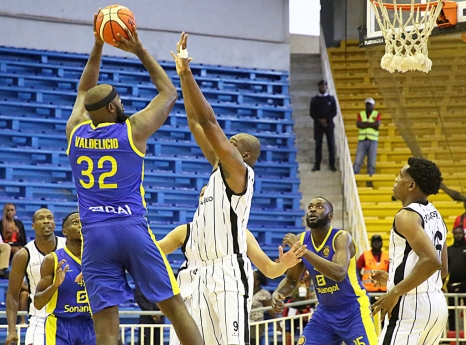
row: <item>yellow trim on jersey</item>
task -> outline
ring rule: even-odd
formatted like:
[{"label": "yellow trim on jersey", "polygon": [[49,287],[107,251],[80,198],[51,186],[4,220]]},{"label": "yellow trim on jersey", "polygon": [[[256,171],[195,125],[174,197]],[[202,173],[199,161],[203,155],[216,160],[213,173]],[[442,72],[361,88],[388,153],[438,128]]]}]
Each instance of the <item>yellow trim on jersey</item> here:
[{"label": "yellow trim on jersey", "polygon": [[145,199],[145,190],[143,186],[144,176],[144,170],[145,172],[144,164],[144,160],[142,163],[142,169],[141,180],[140,191],[142,204],[147,211],[147,207]]},{"label": "yellow trim on jersey", "polygon": [[56,345],[57,324],[57,319],[54,315],[50,315],[46,318],[45,327],[45,343],[48,345]]},{"label": "yellow trim on jersey", "polygon": [[[52,296],[49,302],[47,303],[46,308],[46,312],[50,314],[54,312],[55,309],[57,304],[58,294],[58,289],[57,289]],[[56,275],[55,273],[57,269],[58,265],[58,258],[55,252],[53,252],[51,253],[54,260],[54,273],[52,283],[54,283],[56,279]]]},{"label": "yellow trim on jersey", "polygon": [[378,345],[378,338],[376,332],[374,323],[371,315],[370,308],[370,302],[365,290],[362,289],[358,281],[357,276],[357,271],[356,260],[354,256],[350,261],[347,274],[348,278],[356,296],[358,297],[357,300],[360,306],[360,310],[362,322],[369,342],[370,343],[365,345]]},{"label": "yellow trim on jersey", "polygon": [[323,248],[327,241],[332,231],[333,227],[331,225],[330,227],[326,235],[326,236],[319,247],[318,247],[315,245],[313,237],[311,232],[311,239],[314,249],[318,252]]},{"label": "yellow trim on jersey", "polygon": [[305,243],[303,242],[306,234],[306,232],[304,232],[300,234],[299,237],[299,241],[301,244],[302,245]]},{"label": "yellow trim on jersey", "polygon": [[82,126],[90,123],[92,126],[92,120],[87,120],[80,123],[73,128],[70,134],[69,139],[67,146],[66,154],[69,155],[70,148],[73,136],[76,130]]},{"label": "yellow trim on jersey", "polygon": [[67,247],[64,247],[65,252],[75,261],[80,265],[82,265],[81,260],[82,259],[80,259],[73,254]]},{"label": "yellow trim on jersey", "polygon": [[127,128],[128,138],[130,145],[135,152],[137,154],[141,157],[143,157],[146,155],[140,151],[135,145],[133,141],[131,123],[129,119],[126,120]]},{"label": "yellow trim on jersey", "polygon": [[159,246],[155,236],[148,224],[147,229],[152,240],[157,247],[160,253],[166,268],[170,281],[172,288],[173,294],[176,295],[180,293],[180,290],[176,279],[174,275],[170,265],[165,255]]}]

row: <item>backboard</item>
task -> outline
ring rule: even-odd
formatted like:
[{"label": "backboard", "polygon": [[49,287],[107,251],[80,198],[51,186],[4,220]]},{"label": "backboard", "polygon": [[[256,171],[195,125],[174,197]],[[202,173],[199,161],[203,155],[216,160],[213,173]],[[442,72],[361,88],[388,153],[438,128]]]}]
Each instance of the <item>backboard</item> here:
[{"label": "backboard", "polygon": [[[359,32],[359,47],[366,47],[376,45],[380,45],[384,43],[382,33],[376,19],[373,7],[369,0],[367,0],[367,12],[366,25],[358,28]],[[456,25],[440,28],[436,26],[432,31],[431,36],[459,33],[466,32],[466,0],[462,0],[460,1],[456,1],[458,6],[457,9],[457,21]],[[396,0],[397,5],[411,4],[411,0]],[[402,15],[406,18],[409,16],[410,12],[405,10]],[[393,4],[393,0],[385,0],[382,2]],[[425,3],[427,0],[416,0],[416,3]],[[422,12],[420,14],[422,17]]]}]

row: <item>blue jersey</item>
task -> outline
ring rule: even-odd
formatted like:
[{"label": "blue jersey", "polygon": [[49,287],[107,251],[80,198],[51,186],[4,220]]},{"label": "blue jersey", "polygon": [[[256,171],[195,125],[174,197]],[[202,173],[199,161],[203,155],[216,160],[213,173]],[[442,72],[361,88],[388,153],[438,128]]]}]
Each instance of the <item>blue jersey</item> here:
[{"label": "blue jersey", "polygon": [[54,271],[56,271],[59,262],[64,259],[67,261],[65,265],[69,265],[69,270],[66,274],[63,282],[56,291],[47,305],[46,308],[47,313],[53,314],[57,318],[69,318],[90,319],[91,317],[89,304],[84,282],[78,283],[75,282],[75,278],[82,271],[81,264],[81,260],[74,256],[67,247],[52,252],[54,259]]},{"label": "blue jersey", "polygon": [[[356,302],[369,306],[369,302],[368,297],[364,289],[357,273],[356,262],[354,256],[350,261],[346,277],[341,282],[337,282],[325,276],[315,269],[313,265],[308,260],[303,261],[313,280],[319,304],[324,308],[329,309],[342,309],[346,305]],[[307,249],[326,260],[331,261],[335,253],[334,241],[338,234],[344,230],[330,228],[326,237],[319,247],[315,245],[311,235],[311,231],[306,231],[301,239],[302,243],[307,245]]]},{"label": "blue jersey", "polygon": [[132,131],[129,119],[122,123],[104,123],[94,126],[91,120],[85,121],[74,128],[71,134],[67,150],[77,191],[80,215],[83,225],[121,217],[127,217],[133,215],[145,215],[147,211],[144,199],[143,179],[144,165],[144,155],[135,146],[132,140]]}]

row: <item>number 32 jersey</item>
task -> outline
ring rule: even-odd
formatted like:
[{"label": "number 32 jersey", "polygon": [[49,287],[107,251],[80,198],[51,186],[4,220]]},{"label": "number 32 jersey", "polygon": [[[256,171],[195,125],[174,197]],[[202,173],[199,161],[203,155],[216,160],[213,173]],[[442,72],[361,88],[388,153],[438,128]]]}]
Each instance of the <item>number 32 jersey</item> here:
[{"label": "number 32 jersey", "polygon": [[[398,233],[394,222],[390,235],[389,254],[390,261],[389,272],[389,277],[387,283],[387,289],[391,290],[407,276],[409,275],[419,259],[417,255],[412,249],[404,237]],[[427,204],[416,203],[412,203],[402,209],[417,213],[420,217],[425,234],[428,236],[436,250],[440,260],[442,258],[441,253],[446,241],[447,231],[443,218],[432,203],[428,202]],[[441,270],[438,270],[424,282],[416,288],[411,291],[407,294],[440,291],[442,287]]]},{"label": "number 32 jersey", "polygon": [[103,221],[117,217],[124,217],[136,215],[143,215],[147,212],[144,197],[143,181],[144,163],[144,154],[137,149],[132,140],[132,131],[129,118],[123,123],[104,123],[94,126],[91,120],[83,122],[74,128],[71,134],[67,152],[70,160],[73,176],[77,190],[79,208],[82,224],[88,224]]}]

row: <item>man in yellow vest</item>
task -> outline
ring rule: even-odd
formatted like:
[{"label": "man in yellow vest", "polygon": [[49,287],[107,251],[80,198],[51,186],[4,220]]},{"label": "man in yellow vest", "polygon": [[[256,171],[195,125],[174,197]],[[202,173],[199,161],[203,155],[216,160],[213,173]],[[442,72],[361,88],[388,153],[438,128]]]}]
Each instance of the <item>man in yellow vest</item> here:
[{"label": "man in yellow vest", "polygon": [[[359,173],[365,157],[367,156],[367,172],[371,177],[375,172],[375,168],[378,144],[379,128],[381,121],[381,115],[378,111],[374,110],[375,102],[373,98],[367,98],[365,101],[365,111],[361,111],[358,115],[356,125],[359,129],[358,142],[357,150],[353,168],[355,175]],[[367,182],[367,187],[373,187],[371,180]]]},{"label": "man in yellow vest", "polygon": [[375,287],[371,280],[371,270],[383,270],[388,272],[389,262],[389,256],[387,252],[382,251],[382,246],[383,244],[381,235],[374,235],[371,239],[371,250],[367,250],[361,255],[357,261],[357,268],[360,273],[361,279],[366,291],[371,292],[385,292],[387,287]]}]

